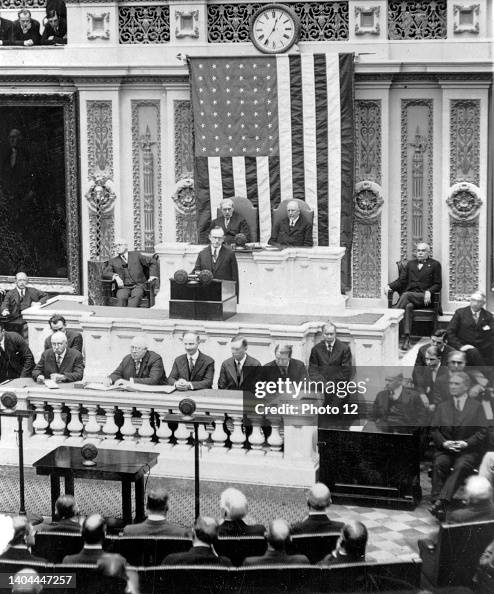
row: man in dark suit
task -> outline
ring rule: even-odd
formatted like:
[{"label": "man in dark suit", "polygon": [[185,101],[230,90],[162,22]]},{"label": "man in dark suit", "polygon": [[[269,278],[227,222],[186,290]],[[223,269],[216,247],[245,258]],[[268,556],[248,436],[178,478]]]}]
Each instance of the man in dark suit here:
[{"label": "man in dark suit", "polygon": [[[67,327],[66,319],[61,314],[54,314],[49,320],[49,325],[52,333],[59,332],[64,332],[67,337],[67,344],[68,348],[73,348],[82,353],[83,347],[83,338],[81,333],[75,330],[69,329]],[[44,346],[44,350],[51,348],[51,335],[45,338]]]},{"label": "man in dark suit", "polygon": [[147,515],[146,520],[137,524],[130,524],[124,527],[123,534],[127,536],[162,536],[185,537],[190,535],[186,528],[170,522],[165,518],[169,508],[168,503],[168,494],[164,488],[155,488],[148,491],[146,507]]},{"label": "man in dark suit", "polygon": [[207,389],[212,387],[214,374],[214,360],[198,350],[200,339],[196,333],[188,332],[183,336],[183,342],[186,354],[178,356],[175,360],[168,381],[168,385],[174,385],[177,390],[181,391]]},{"label": "man in dark suit", "polygon": [[45,303],[48,298],[46,293],[33,287],[28,287],[28,276],[23,272],[16,273],[16,287],[8,291],[5,296],[1,308],[2,316],[7,317],[9,322],[23,324],[22,311],[31,306],[33,302]]},{"label": "man in dark suit", "polygon": [[[103,272],[103,278],[114,280],[117,285],[116,297],[118,306],[123,307],[138,307],[140,301],[144,294],[145,286],[146,282],[156,280],[159,275],[158,266],[155,259],[139,252],[135,251],[128,252],[128,245],[125,239],[119,238],[115,240],[115,244],[117,255],[109,260]],[[149,277],[145,276],[148,269]]]},{"label": "man in dark suit", "polygon": [[16,516],[12,518],[13,535],[6,550],[0,556],[0,560],[11,561],[25,561],[27,566],[31,562],[47,563],[46,559],[38,557],[33,555],[30,550],[34,542],[34,531],[32,526],[26,516]]},{"label": "man in dark suit", "polygon": [[463,500],[464,506],[453,511],[446,518],[448,523],[464,523],[486,521],[494,520],[494,513],[493,490],[489,480],[482,476],[472,475],[466,479],[462,501]]},{"label": "man in dark suit", "polygon": [[38,383],[44,383],[45,379],[51,379],[57,383],[64,382],[76,382],[82,380],[84,373],[84,361],[81,353],[75,349],[71,349],[67,348],[67,337],[63,332],[59,332],[52,335],[51,340],[52,348],[42,353],[40,360],[35,367],[32,374],[33,379]]},{"label": "man in dark suit", "polygon": [[268,243],[280,247],[313,247],[312,227],[310,223],[301,213],[299,204],[295,201],[290,201],[287,205],[287,217],[282,219],[274,225],[271,236]]},{"label": "man in dark suit", "polygon": [[469,306],[456,310],[447,328],[448,343],[454,348],[466,353],[468,365],[484,367],[494,366],[494,315],[484,308],[486,298],[484,293],[476,292],[471,295]]},{"label": "man in dark suit", "polygon": [[386,385],[386,389],[378,393],[374,402],[372,414],[372,418],[380,430],[388,432],[412,432],[426,425],[427,421],[427,409],[419,394],[414,390],[403,386],[403,372],[395,375],[388,375],[385,379]]},{"label": "man in dark suit", "polygon": [[111,375],[104,380],[105,385],[114,385],[118,387],[124,387],[130,384],[161,385],[166,384],[166,374],[164,370],[162,357],[153,351],[148,350],[148,338],[144,335],[138,335],[132,340],[131,347],[131,353],[125,356],[119,365]]},{"label": "man in dark suit", "polygon": [[436,346],[431,346],[426,349],[425,356],[425,365],[420,371],[415,374],[414,387],[420,395],[424,404],[432,411],[434,410],[436,405],[442,400],[441,393],[441,386],[444,383],[449,383],[449,370],[447,364],[443,365],[440,352]]},{"label": "man in dark suit", "polygon": [[24,8],[18,12],[18,20],[13,23],[13,30],[12,39],[9,45],[29,47],[35,45],[39,45],[41,40],[40,31],[40,23],[31,17],[31,12]]},{"label": "man in dark suit", "polygon": [[287,548],[290,543],[290,528],[287,522],[282,519],[276,519],[271,521],[266,532],[265,536],[267,543],[267,552],[262,556],[256,556],[248,557],[243,561],[243,566],[270,565],[305,565],[309,564],[308,558],[304,555],[297,554],[293,555],[287,554]]},{"label": "man in dark suit", "polygon": [[309,512],[305,519],[292,525],[291,530],[291,534],[317,534],[335,531],[340,531],[344,523],[332,521],[328,516],[328,511],[332,502],[329,488],[324,483],[315,483],[308,492],[307,501]]},{"label": "man in dark suit", "polygon": [[192,547],[186,552],[169,554],[162,560],[161,565],[215,565],[229,567],[233,564],[227,557],[218,556],[214,550],[213,546],[218,534],[218,524],[214,518],[198,516],[194,524],[192,532],[193,538]]},{"label": "man in dark suit", "polygon": [[236,293],[238,299],[239,291],[238,266],[234,252],[228,247],[224,245],[224,230],[220,227],[214,227],[209,234],[210,246],[206,247],[198,254],[194,269],[195,271],[208,270],[212,271],[214,279],[235,281],[236,285]]},{"label": "man in dark suit", "polygon": [[56,11],[52,10],[47,13],[47,20],[41,39],[41,45],[62,45],[67,43],[67,28],[65,20],[59,17]]},{"label": "man in dark suit", "polygon": [[457,372],[464,371],[469,375],[471,384],[468,392],[470,397],[477,398],[485,389],[488,385],[489,381],[481,370],[482,368],[467,366],[467,357],[465,352],[453,350],[448,357],[447,369],[448,373],[440,373],[437,377],[434,386],[434,398],[435,402],[446,401],[450,400],[449,389],[449,380],[452,374]]},{"label": "man in dark suit", "polygon": [[442,286],[441,271],[441,264],[430,257],[430,246],[425,243],[419,243],[417,247],[417,259],[409,260],[401,272],[399,278],[393,282],[387,287],[387,291],[391,290],[400,292],[399,300],[394,307],[404,309],[403,333],[401,346],[403,350],[408,350],[410,346],[410,336],[413,320],[413,309],[431,306],[432,300],[432,293],[440,291]]},{"label": "man in dark suit", "polygon": [[247,354],[248,343],[245,337],[239,336],[233,337],[230,344],[232,356],[223,362],[221,366],[218,382],[218,389],[235,390],[241,390],[250,392],[254,392],[256,382],[258,378],[258,373],[261,365],[259,361]]},{"label": "man in dark suit", "polygon": [[449,384],[450,400],[441,402],[436,408],[432,421],[432,436],[436,449],[433,459],[433,469],[431,497],[434,503],[430,510],[432,514],[441,518],[460,484],[468,475],[472,473],[484,449],[485,440],[487,435],[487,423],[484,411],[480,403],[467,395],[470,384],[470,378],[466,372],[451,373]]},{"label": "man in dark suit", "polygon": [[341,564],[358,563],[365,561],[365,554],[368,537],[368,532],[366,526],[362,523],[358,521],[354,521],[344,525],[335,550],[322,559],[318,564],[320,566],[325,566]]},{"label": "man in dark suit", "polygon": [[218,536],[252,536],[257,535],[262,536],[265,532],[265,526],[258,524],[248,524],[243,520],[247,516],[248,510],[247,499],[243,493],[237,489],[233,488],[228,488],[221,493],[220,504],[221,513],[223,518],[222,522],[219,526],[218,531]]},{"label": "man in dark suit", "polygon": [[67,555],[62,559],[62,564],[96,564],[100,558],[104,553],[102,546],[106,536],[106,524],[104,518],[98,514],[92,514],[86,518],[82,526],[82,535],[84,546],[80,552],[72,555]]},{"label": "man in dark suit", "polygon": [[352,359],[352,354],[349,346],[341,341],[336,336],[336,327],[333,323],[329,322],[322,327],[322,338],[324,339],[313,347],[309,359],[309,373],[311,380],[328,382],[347,381],[353,376]]},{"label": "man in dark suit", "polygon": [[247,242],[251,242],[250,230],[246,220],[238,213],[234,211],[233,201],[230,199],[224,199],[221,203],[220,208],[222,214],[211,222],[210,230],[219,227],[223,229],[224,233],[224,238],[225,244],[229,245],[235,242],[236,235],[240,233],[244,234]]},{"label": "man in dark suit", "polygon": [[289,344],[282,344],[276,344],[275,351],[275,360],[269,362],[264,365],[260,371],[260,375],[263,381],[270,382],[277,382],[281,379],[284,383],[287,379],[291,382],[301,382],[305,379],[309,379],[306,367],[302,361],[292,358],[293,345]]},{"label": "man in dark suit", "polygon": [[58,532],[81,533],[81,526],[79,516],[79,510],[73,495],[66,494],[59,496],[55,503],[56,516],[57,520],[50,522],[46,522],[36,525],[35,530],[37,532]]},{"label": "man in dark suit", "polygon": [[421,382],[421,374],[425,371],[426,365],[426,352],[429,347],[436,347],[440,361],[440,365],[446,367],[449,355],[454,349],[447,344],[446,330],[440,329],[434,332],[430,338],[430,342],[420,347],[416,358],[412,375],[412,379],[415,386],[419,385]]},{"label": "man in dark suit", "polygon": [[0,46],[5,45],[9,45],[12,38],[13,28],[13,23],[9,20],[0,17]]},{"label": "man in dark suit", "polygon": [[17,332],[6,332],[1,324],[0,327],[0,382],[21,377],[31,377],[34,366],[34,358],[26,340],[24,340]]}]

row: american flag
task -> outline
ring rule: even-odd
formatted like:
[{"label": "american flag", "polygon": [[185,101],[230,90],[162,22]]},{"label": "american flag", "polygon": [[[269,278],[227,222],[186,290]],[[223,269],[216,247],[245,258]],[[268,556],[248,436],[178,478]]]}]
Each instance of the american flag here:
[{"label": "american flag", "polygon": [[198,208],[199,233],[203,239],[222,199],[237,196],[246,196],[259,211],[260,241],[267,241],[271,233],[271,211],[283,200],[294,198],[305,200],[314,213],[314,245],[351,246],[353,190],[353,54],[302,54],[248,57],[189,58],[195,143],[195,186]]}]

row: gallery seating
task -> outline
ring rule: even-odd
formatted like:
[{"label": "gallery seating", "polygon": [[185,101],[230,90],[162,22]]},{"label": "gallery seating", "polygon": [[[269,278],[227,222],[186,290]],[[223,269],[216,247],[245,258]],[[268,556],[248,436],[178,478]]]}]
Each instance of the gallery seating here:
[{"label": "gallery seating", "polygon": [[241,565],[243,561],[246,557],[263,555],[266,550],[266,542],[263,536],[234,536],[230,537],[219,537],[215,544],[215,549],[218,555],[227,557],[232,561],[233,565],[237,566]]},{"label": "gallery seating", "polygon": [[171,553],[186,552],[192,545],[190,538],[182,537],[167,537],[169,536],[155,537],[122,536],[113,538],[112,542],[114,546],[113,552],[118,553],[127,559],[130,565],[139,566],[148,566],[159,565],[165,556]]},{"label": "gallery seating", "polygon": [[311,534],[298,534],[291,537],[292,541],[289,550],[289,554],[299,554],[307,556],[312,564],[316,564],[328,554],[335,549],[337,541],[340,535],[340,532],[327,532],[329,533]]}]

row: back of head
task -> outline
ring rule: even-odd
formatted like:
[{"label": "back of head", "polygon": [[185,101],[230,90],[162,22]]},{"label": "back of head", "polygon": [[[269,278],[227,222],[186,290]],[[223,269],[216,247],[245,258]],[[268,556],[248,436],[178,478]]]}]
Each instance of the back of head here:
[{"label": "back of head", "polygon": [[168,494],[166,490],[162,488],[153,488],[148,492],[147,501],[147,510],[152,513],[165,514],[168,510]]},{"label": "back of head", "polygon": [[365,553],[368,536],[368,532],[365,525],[358,521],[354,521],[344,525],[341,533],[342,539],[342,544],[347,554],[352,557],[357,558],[365,556]]},{"label": "back of head", "polygon": [[247,513],[247,500],[244,494],[236,488],[228,488],[222,492],[220,500],[220,507],[227,519],[234,520],[242,519]]},{"label": "back of head", "polygon": [[468,503],[473,504],[478,504],[492,501],[493,491],[490,481],[486,478],[482,476],[473,475],[468,478],[465,483],[464,494]]},{"label": "back of head", "polygon": [[218,527],[217,521],[211,517],[202,516],[198,516],[194,524],[193,530],[195,538],[206,544],[211,545],[213,544],[217,537]]},{"label": "back of head", "polygon": [[28,594],[39,594],[43,588],[41,583],[36,583],[36,579],[39,577],[37,572],[33,569],[29,568],[25,568],[17,572],[14,577],[11,591],[13,594],[17,593]]},{"label": "back of head", "polygon": [[82,531],[82,537],[85,544],[102,544],[105,538],[106,532],[106,524],[104,518],[99,514],[92,514],[86,518],[83,524]]},{"label": "back of head", "polygon": [[72,495],[61,495],[57,500],[55,504],[56,509],[59,519],[69,519],[75,516],[77,512],[77,509],[75,499]]},{"label": "back of head", "polygon": [[283,519],[278,518],[270,522],[266,536],[267,543],[275,550],[280,551],[285,551],[290,539],[290,528],[288,523]]},{"label": "back of head", "polygon": [[106,553],[99,558],[97,565],[98,582],[95,594],[124,594],[127,590],[128,582],[125,558],[118,554]]},{"label": "back of head", "polygon": [[315,511],[323,511],[327,509],[331,503],[331,496],[329,488],[325,484],[321,483],[315,483],[308,493],[307,501],[309,508]]},{"label": "back of head", "polygon": [[12,546],[21,544],[25,543],[25,538],[30,532],[32,528],[28,520],[25,516],[16,516],[12,518],[13,531],[14,530],[13,536],[10,542]]}]

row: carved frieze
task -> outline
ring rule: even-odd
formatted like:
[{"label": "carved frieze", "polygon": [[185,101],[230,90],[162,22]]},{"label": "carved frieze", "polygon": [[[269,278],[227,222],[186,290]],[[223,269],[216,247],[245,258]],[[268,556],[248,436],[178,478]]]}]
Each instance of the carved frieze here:
[{"label": "carved frieze", "polygon": [[453,184],[461,179],[479,185],[480,167],[480,160],[479,156],[480,148],[480,99],[468,99],[466,100],[451,100],[450,109],[450,183]]},{"label": "carved frieze", "polygon": [[88,179],[92,179],[97,175],[113,180],[113,154],[112,131],[112,105],[111,101],[92,101],[87,101],[87,130],[88,152]]},{"label": "carved frieze", "polygon": [[409,39],[443,39],[447,37],[447,4],[446,0],[436,0],[432,2],[429,0],[391,0],[388,3],[388,37],[390,40]]},{"label": "carved frieze", "polygon": [[379,22],[380,10],[380,6],[368,6],[364,7],[360,6],[355,6],[355,35],[363,35],[367,34],[376,35],[380,35],[380,26]]},{"label": "carved frieze", "polygon": [[356,168],[356,181],[369,180],[377,183],[381,183],[381,100],[356,100],[355,105],[356,147]]},{"label": "carved frieze", "polygon": [[119,44],[156,44],[170,42],[170,11],[168,5],[133,5],[131,6],[118,6],[119,32]]},{"label": "carved frieze", "polygon": [[94,177],[91,181],[88,189],[85,195],[89,210],[90,230],[90,255],[91,259],[104,259],[110,256],[114,242],[114,232],[113,213],[116,197],[111,180],[104,177]]},{"label": "carved frieze", "polygon": [[179,242],[190,242],[197,243],[196,200],[194,189],[194,180],[190,177],[184,177],[176,182],[173,192],[172,197],[175,204],[176,212],[176,240]]}]

